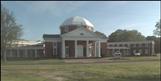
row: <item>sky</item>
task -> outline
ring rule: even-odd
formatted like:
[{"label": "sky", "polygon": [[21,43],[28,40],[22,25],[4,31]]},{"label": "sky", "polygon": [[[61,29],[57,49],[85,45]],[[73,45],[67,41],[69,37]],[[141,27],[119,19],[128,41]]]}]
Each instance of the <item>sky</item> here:
[{"label": "sky", "polygon": [[12,12],[16,19],[17,23],[22,25],[23,30],[23,34],[22,38],[28,40],[36,41],[37,40],[43,40],[42,36],[44,35],[42,34],[59,34],[60,32],[59,26],[68,18],[75,16],[80,16],[85,18],[91,22],[95,27],[94,28],[95,31],[99,31],[109,36],[110,34],[118,29],[123,29],[132,30],[134,29],[140,32],[141,32],[141,34],[145,36],[149,36],[153,35],[153,31],[155,28],[155,23],[159,21],[160,17],[160,2],[158,1],[1,1],[1,4]]}]

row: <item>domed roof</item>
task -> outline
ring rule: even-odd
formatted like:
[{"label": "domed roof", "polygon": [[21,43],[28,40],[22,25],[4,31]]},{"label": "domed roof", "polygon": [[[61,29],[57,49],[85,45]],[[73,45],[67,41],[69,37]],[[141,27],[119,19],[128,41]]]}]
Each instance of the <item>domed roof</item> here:
[{"label": "domed roof", "polygon": [[75,16],[73,17],[72,17],[64,21],[61,25],[62,26],[75,25],[77,25],[80,26],[78,25],[82,26],[81,25],[85,26],[94,27],[94,26],[91,22],[84,18],[79,16]]}]

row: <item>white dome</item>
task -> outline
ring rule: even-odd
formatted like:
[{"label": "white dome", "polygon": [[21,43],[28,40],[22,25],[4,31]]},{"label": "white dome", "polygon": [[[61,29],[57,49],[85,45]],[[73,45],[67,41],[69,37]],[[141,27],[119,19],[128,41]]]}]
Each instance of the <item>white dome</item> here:
[{"label": "white dome", "polygon": [[82,25],[85,26],[94,27],[94,25],[86,19],[82,17],[78,16],[74,16],[76,17],[72,17],[64,21],[61,26],[75,25],[82,26]]}]

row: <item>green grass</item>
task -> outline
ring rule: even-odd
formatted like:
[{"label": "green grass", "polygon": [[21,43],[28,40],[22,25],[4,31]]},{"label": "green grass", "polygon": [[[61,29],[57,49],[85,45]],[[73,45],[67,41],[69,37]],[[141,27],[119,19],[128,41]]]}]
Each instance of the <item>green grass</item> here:
[{"label": "green grass", "polygon": [[[11,61],[6,63],[2,63],[1,66],[1,80],[4,81],[160,81],[160,58],[158,57],[125,57],[126,61],[122,62],[120,61],[122,60],[117,60],[117,62],[112,60],[112,61],[107,58],[107,62],[107,63],[88,63],[84,64],[80,63],[65,63],[65,60],[54,59],[46,60],[23,61]],[[87,60],[85,59],[80,59],[83,60]],[[108,61],[109,61],[111,62],[108,63]]]}]

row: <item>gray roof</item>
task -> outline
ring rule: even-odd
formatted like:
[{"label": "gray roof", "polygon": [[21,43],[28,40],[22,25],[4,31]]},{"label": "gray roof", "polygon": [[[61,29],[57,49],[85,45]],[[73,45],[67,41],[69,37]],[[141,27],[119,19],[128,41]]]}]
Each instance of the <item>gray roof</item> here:
[{"label": "gray roof", "polygon": [[79,16],[76,16],[69,18],[62,23],[61,26],[75,25],[78,25],[83,26],[81,25],[93,27],[95,26],[89,21],[85,18]]},{"label": "gray roof", "polygon": [[30,48],[28,49],[33,48],[38,48],[43,49],[43,44],[45,43],[37,43],[39,44],[29,45],[23,46],[11,47],[11,49],[19,49]]},{"label": "gray roof", "polygon": [[60,34],[43,34],[43,38],[60,38]]}]

